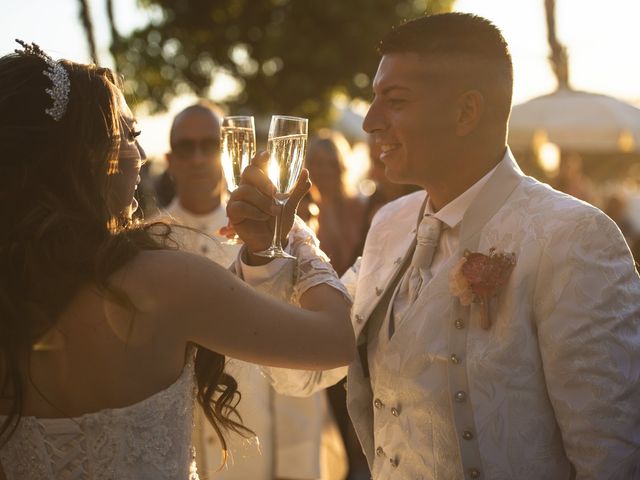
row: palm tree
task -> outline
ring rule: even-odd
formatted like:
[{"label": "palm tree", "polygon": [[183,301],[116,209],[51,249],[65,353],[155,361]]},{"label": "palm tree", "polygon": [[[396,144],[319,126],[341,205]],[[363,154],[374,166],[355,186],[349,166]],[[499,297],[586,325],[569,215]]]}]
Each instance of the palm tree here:
[{"label": "palm tree", "polygon": [[551,51],[549,58],[550,62],[558,83],[558,89],[570,89],[569,80],[569,68],[567,51],[565,46],[560,43],[557,37],[556,32],[555,0],[545,0],[545,7],[548,35],[547,36]]},{"label": "palm tree", "polygon": [[99,64],[92,21],[88,1],[86,0],[80,0],[80,17],[85,33],[89,48],[90,55],[92,60],[95,64]]},{"label": "palm tree", "polygon": [[111,37],[111,43],[110,50],[113,58],[114,64],[114,68],[117,73],[118,69],[118,57],[116,53],[121,42],[121,38],[115,24],[115,19],[113,5],[113,0],[106,0],[107,14],[110,29]]}]

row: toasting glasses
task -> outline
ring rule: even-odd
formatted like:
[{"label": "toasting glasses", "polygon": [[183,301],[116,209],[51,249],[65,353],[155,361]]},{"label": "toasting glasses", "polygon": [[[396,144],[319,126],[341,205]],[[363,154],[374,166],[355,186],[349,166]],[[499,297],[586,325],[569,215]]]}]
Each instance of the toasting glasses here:
[{"label": "toasting glasses", "polygon": [[298,180],[305,157],[307,140],[308,120],[304,118],[287,116],[274,115],[271,120],[268,137],[268,151],[269,157],[267,169],[268,177],[276,188],[274,200],[281,207],[276,219],[273,239],[270,247],[266,250],[254,253],[256,255],[271,258],[295,258],[284,251],[281,244],[282,212]]},{"label": "toasting glasses", "polygon": [[[242,173],[249,164],[255,153],[256,148],[254,116],[230,116],[223,119],[221,127],[221,162],[227,185],[230,192],[234,191],[239,185]],[[236,233],[233,237],[228,239],[223,243],[231,245],[241,243],[240,239]]]}]

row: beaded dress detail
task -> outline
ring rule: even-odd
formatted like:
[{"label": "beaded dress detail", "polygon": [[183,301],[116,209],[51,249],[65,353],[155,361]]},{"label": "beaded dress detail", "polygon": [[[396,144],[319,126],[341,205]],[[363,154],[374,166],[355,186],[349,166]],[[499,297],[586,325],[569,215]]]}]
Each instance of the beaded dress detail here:
[{"label": "beaded dress detail", "polygon": [[17,429],[6,444],[0,448],[0,461],[8,480],[28,479],[33,480],[198,480],[194,454],[191,444],[191,436],[195,395],[194,355],[190,355],[182,374],[172,385],[139,402],[127,407],[103,410],[73,418],[46,419],[33,417],[22,417]]}]

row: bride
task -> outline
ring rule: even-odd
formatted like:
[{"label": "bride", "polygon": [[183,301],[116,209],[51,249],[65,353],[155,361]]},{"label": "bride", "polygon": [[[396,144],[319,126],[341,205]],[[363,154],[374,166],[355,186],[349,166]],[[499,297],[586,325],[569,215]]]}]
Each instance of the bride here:
[{"label": "bride", "polygon": [[[239,396],[234,379],[224,373],[225,356],[277,367],[322,370],[349,363],[354,353],[354,337],[348,318],[349,302],[327,261],[309,245],[297,246],[315,270],[299,269],[298,280],[300,309],[257,292],[208,259],[177,250],[172,245],[170,228],[164,225],[140,226],[130,220],[136,203],[133,197],[144,152],[136,140],[139,131],[113,74],[108,69],[51,59],[36,46],[23,44],[24,49],[0,59],[0,279],[0,463],[0,479],[197,479],[190,447],[192,412],[196,398],[224,443],[223,432],[248,432],[234,412]],[[294,195],[298,200],[309,187],[305,173]]]}]

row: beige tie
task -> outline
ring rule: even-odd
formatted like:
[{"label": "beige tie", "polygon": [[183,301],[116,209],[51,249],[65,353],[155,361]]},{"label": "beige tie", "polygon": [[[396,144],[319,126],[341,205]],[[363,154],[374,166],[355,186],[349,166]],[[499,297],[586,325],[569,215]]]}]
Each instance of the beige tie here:
[{"label": "beige tie", "polygon": [[404,276],[400,290],[407,289],[410,305],[414,302],[417,297],[421,287],[429,281],[431,277],[430,267],[438,244],[441,231],[441,221],[427,213],[418,226],[416,240],[416,247],[411,262],[411,264]]},{"label": "beige tie", "polygon": [[392,337],[396,329],[401,323],[420,292],[421,287],[431,279],[430,267],[438,244],[441,231],[441,221],[429,214],[425,214],[417,229],[416,242],[416,246],[410,264],[404,274],[398,287],[397,295],[406,295],[407,301],[403,303],[399,310],[395,310],[389,319],[389,338]]}]

